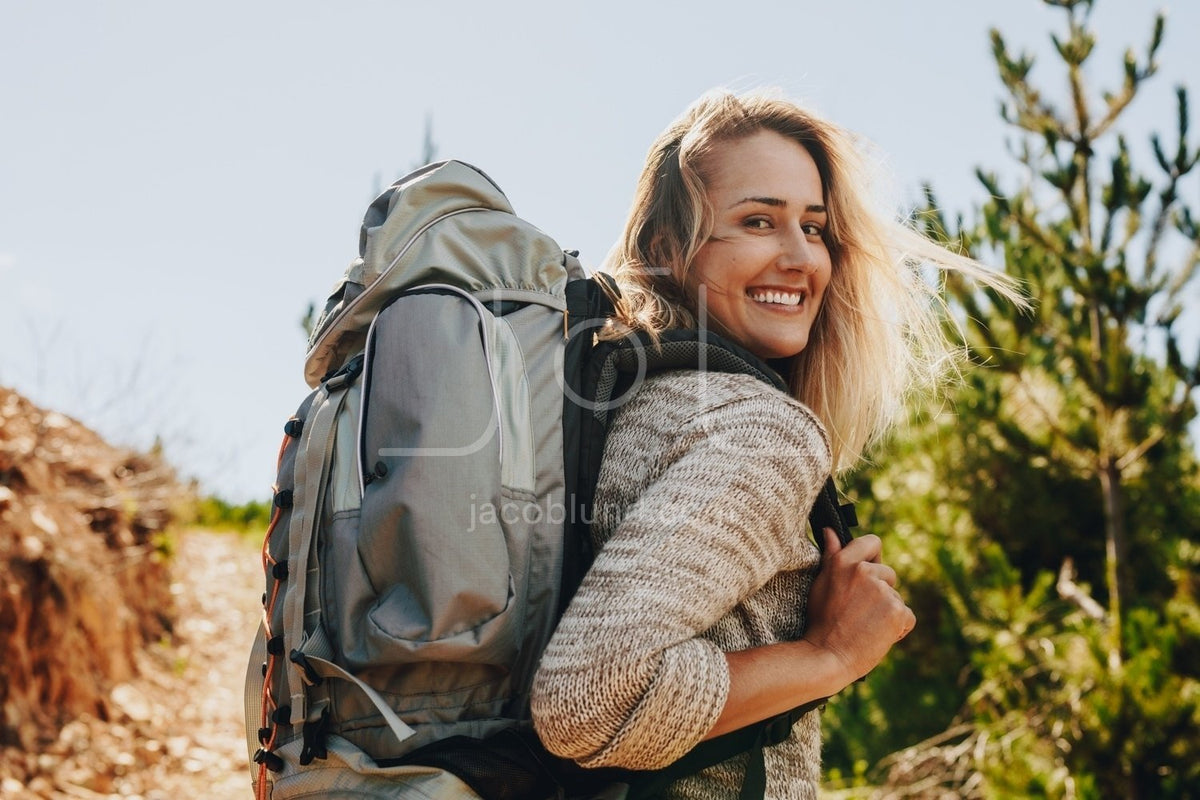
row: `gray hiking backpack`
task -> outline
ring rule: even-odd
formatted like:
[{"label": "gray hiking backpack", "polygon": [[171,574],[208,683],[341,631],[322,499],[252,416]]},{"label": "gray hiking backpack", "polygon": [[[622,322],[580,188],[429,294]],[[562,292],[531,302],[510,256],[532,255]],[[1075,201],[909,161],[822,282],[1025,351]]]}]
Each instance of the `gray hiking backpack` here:
[{"label": "gray hiking backpack", "polygon": [[[633,797],[638,781],[623,772],[582,770],[546,754],[529,728],[529,691],[539,657],[589,561],[587,518],[612,401],[649,369],[680,367],[749,372],[779,385],[778,377],[754,358],[708,334],[669,335],[648,360],[644,340],[594,346],[592,333],[611,311],[606,291],[548,236],[516,215],[500,190],[481,170],[451,160],[422,168],[389,187],[367,208],[356,258],[335,287],[310,339],[304,374],[313,390],[284,428],[273,513],[263,550],[265,614],[249,660],[246,684],[247,744],[258,798],[454,798]],[[689,763],[686,773],[763,744],[765,725],[753,738]],[[819,504],[828,524],[846,530],[830,483]],[[674,779],[664,772],[645,786]]]}]

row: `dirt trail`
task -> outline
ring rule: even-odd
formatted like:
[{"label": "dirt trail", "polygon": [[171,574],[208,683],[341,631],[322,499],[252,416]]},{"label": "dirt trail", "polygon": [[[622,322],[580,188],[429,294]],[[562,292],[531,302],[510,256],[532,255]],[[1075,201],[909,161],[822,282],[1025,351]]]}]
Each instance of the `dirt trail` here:
[{"label": "dirt trail", "polygon": [[217,800],[250,800],[253,796],[246,759],[242,689],[249,648],[260,616],[262,584],[257,545],[251,540],[234,534],[191,530],[180,535],[174,562],[172,592],[180,613],[174,641],[150,647],[140,658],[141,676],[112,690],[117,719],[106,723],[84,717],[65,726],[55,745],[36,755],[38,776],[26,786],[9,777],[0,782],[0,798],[48,798],[142,798],[146,800],[189,800],[196,797]]}]

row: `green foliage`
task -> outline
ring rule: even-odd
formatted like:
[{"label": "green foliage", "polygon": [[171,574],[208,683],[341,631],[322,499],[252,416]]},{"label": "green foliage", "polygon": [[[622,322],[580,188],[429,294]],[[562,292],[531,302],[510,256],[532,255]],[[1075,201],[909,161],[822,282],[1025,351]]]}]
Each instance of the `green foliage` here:
[{"label": "green foliage", "polygon": [[[1130,559],[1139,541],[1147,539],[1144,517],[1129,514],[1133,485],[1139,481],[1160,491],[1170,484],[1155,479],[1154,470],[1173,472],[1176,478],[1195,478],[1195,464],[1186,460],[1187,425],[1196,414],[1192,394],[1200,376],[1200,361],[1185,362],[1178,338],[1181,291],[1192,283],[1200,258],[1200,239],[1186,239],[1191,212],[1181,198],[1180,187],[1200,158],[1187,139],[1187,91],[1177,90],[1178,125],[1172,153],[1157,135],[1151,137],[1158,173],[1136,170],[1126,139],[1113,128],[1122,113],[1157,68],[1155,57],[1164,33],[1163,18],[1156,18],[1144,59],[1127,52],[1120,89],[1101,93],[1099,105],[1089,94],[1083,70],[1096,38],[1085,24],[1093,3],[1061,2],[1067,13],[1067,36],[1053,39],[1065,70],[1070,109],[1057,109],[1029,81],[1034,59],[1011,54],[999,32],[993,33],[993,52],[1008,95],[1004,115],[1027,138],[1019,156],[1026,179],[1007,189],[993,173],[978,173],[989,197],[977,226],[952,233],[932,202],[923,215],[929,230],[973,249],[1003,254],[1007,270],[1025,283],[1035,303],[1032,315],[994,301],[957,282],[947,287],[951,300],[963,307],[973,359],[990,367],[975,376],[964,398],[988,413],[979,417],[989,440],[965,461],[988,463],[992,494],[1036,517],[1052,509],[1035,487],[1052,487],[1059,501],[1075,497],[1079,507],[1099,514],[1094,520],[1061,520],[1070,534],[1062,539],[1066,553],[1075,556],[1086,580],[1100,587],[1110,614],[1119,621],[1127,606],[1141,602],[1133,582],[1156,583],[1159,575],[1145,576]],[[1026,580],[1035,569],[1056,567],[1037,558],[1052,554],[1025,541],[1012,548]],[[1072,535],[1078,528],[1104,531],[1102,572],[1095,571],[1096,550]],[[997,537],[1007,512],[974,508],[977,525]],[[1022,459],[1041,475],[1037,484],[1018,477]],[[1039,525],[1019,524],[1009,515],[1009,530],[1037,532]],[[1116,635],[1110,644],[1115,659],[1124,656]],[[1172,450],[1173,460],[1152,457],[1155,450]],[[1184,239],[1166,240],[1172,222]],[[1035,497],[1020,491],[1016,482],[1033,489]]]},{"label": "green foliage", "polygon": [[300,326],[304,333],[306,340],[311,339],[312,334],[318,320],[315,302],[309,302],[305,312],[301,317],[299,321]]},{"label": "green foliage", "polygon": [[[1159,609],[1135,608],[1125,619],[1126,660],[1116,669],[1109,661],[1109,628],[1097,603],[1098,618],[1062,595],[1071,577],[1041,570],[1028,582],[1000,544],[974,528],[952,499],[961,489],[947,483],[921,486],[903,466],[913,464],[911,452],[897,465],[880,471],[867,481],[876,491],[861,503],[871,518],[901,519],[923,507],[920,526],[901,521],[885,535],[885,552],[901,572],[901,583],[918,617],[918,627],[881,667],[830,703],[825,715],[828,785],[845,788],[884,782],[895,796],[906,796],[904,787],[939,786],[949,795],[967,797],[1187,797],[1187,787],[1197,785],[1200,744],[1200,616],[1195,600],[1198,547],[1180,540],[1167,556],[1165,600]],[[1115,796],[1097,787],[1127,787]]]},{"label": "green foliage", "polygon": [[1200,471],[1187,425],[1197,416],[1192,392],[1200,381],[1200,355],[1181,338],[1184,298],[1200,266],[1200,224],[1185,199],[1195,196],[1200,149],[1189,137],[1187,91],[1175,90],[1177,118],[1170,135],[1150,134],[1151,163],[1139,165],[1127,134],[1117,130],[1124,110],[1154,74],[1166,24],[1161,14],[1153,20],[1145,50],[1124,54],[1118,87],[1093,95],[1086,72],[1098,36],[1088,27],[1091,0],[1046,0],[1066,13],[1066,31],[1051,37],[1066,93],[1050,93],[1034,84],[1035,58],[1012,50],[1000,32],[992,32],[992,51],[1006,96],[1000,112],[1019,134],[1017,179],[983,169],[977,173],[987,197],[971,224],[946,219],[930,189],[919,221],[929,233],[971,254],[990,254],[1024,284],[1034,305],[1028,314],[954,278],[945,287],[974,365],[942,407],[915,410],[911,426],[884,451],[883,465],[859,475],[852,488],[918,617],[918,626],[883,665],[826,710],[827,768],[844,788],[883,782],[889,796],[1188,798],[1200,784],[1200,569]]},{"label": "green foliage", "polygon": [[175,533],[169,529],[154,534],[151,538],[150,543],[156,558],[166,561],[173,559],[177,549],[177,541]]},{"label": "green foliage", "polygon": [[243,533],[261,533],[265,531],[269,523],[272,511],[271,503],[254,501],[240,505],[232,504],[218,497],[210,495],[196,500],[191,516],[191,524],[214,530],[225,530]]},{"label": "green foliage", "polygon": [[[1169,603],[1162,612],[1137,608],[1126,617],[1125,636],[1131,655],[1118,669],[1110,663],[1105,626],[1034,591],[1019,601],[995,606],[1001,613],[974,626],[975,633],[992,633],[977,640],[971,657],[981,679],[968,700],[976,729],[999,741],[1009,736],[1009,751],[985,749],[978,768],[991,790],[1002,794],[1034,792],[1038,796],[1105,797],[1095,787],[1125,787],[1119,797],[1185,797],[1200,781],[1200,764],[1196,760],[1200,714],[1200,688],[1195,663],[1184,664],[1183,651],[1193,650],[1200,641],[1194,622],[1196,605]],[[1037,783],[1051,777],[1061,787],[1052,793],[1050,783]],[[1017,599],[1002,590],[1005,600]]]}]

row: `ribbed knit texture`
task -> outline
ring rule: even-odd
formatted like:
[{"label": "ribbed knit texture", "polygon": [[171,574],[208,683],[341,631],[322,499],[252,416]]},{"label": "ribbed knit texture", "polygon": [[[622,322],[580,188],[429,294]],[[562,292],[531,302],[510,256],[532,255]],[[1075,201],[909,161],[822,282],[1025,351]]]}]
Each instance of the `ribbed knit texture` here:
[{"label": "ribbed knit texture", "polygon": [[[593,534],[598,556],[545,651],[533,688],[532,707],[536,727],[548,749],[590,767],[661,768],[698,744],[721,714],[729,689],[729,673],[723,653],[798,638],[804,629],[807,595],[820,555],[806,534],[807,514],[831,467],[830,448],[822,426],[806,407],[750,376],[683,370],[649,378],[634,399],[616,411],[599,478]],[[767,798],[816,798],[820,742],[817,714],[805,715],[786,742],[766,750]],[[746,759],[740,756],[673,785],[671,798],[737,798]]]}]

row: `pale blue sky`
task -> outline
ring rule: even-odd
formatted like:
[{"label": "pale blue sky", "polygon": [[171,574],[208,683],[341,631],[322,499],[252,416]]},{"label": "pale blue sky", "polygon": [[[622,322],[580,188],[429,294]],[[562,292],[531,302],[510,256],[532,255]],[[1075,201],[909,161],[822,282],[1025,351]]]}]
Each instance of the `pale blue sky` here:
[{"label": "pale blue sky", "polygon": [[[310,299],[320,301],[356,252],[359,221],[375,190],[415,166],[429,114],[439,155],[475,162],[504,187],[518,212],[596,265],[618,234],[645,149],[660,128],[709,87],[774,85],[873,140],[888,157],[902,198],[914,196],[921,181],[932,181],[948,211],[969,213],[983,196],[972,175],[978,164],[1014,175],[996,109],[1001,92],[989,55],[988,28],[999,25],[1011,44],[1042,51],[1063,17],[1035,0],[712,2],[345,2],[217,0],[205,3],[0,0],[0,382],[97,427],[112,439],[144,446],[160,434],[180,471],[234,500],[268,497],[282,424],[305,394],[300,316]],[[1098,0],[1094,20],[1101,36],[1094,76],[1110,87],[1120,79],[1117,55],[1128,45],[1143,50],[1156,8],[1170,8],[1161,74],[1134,108],[1129,134],[1140,147],[1150,129],[1173,129],[1173,86],[1183,82],[1200,91],[1200,1]],[[1050,58],[1034,75],[1057,80]]]}]

